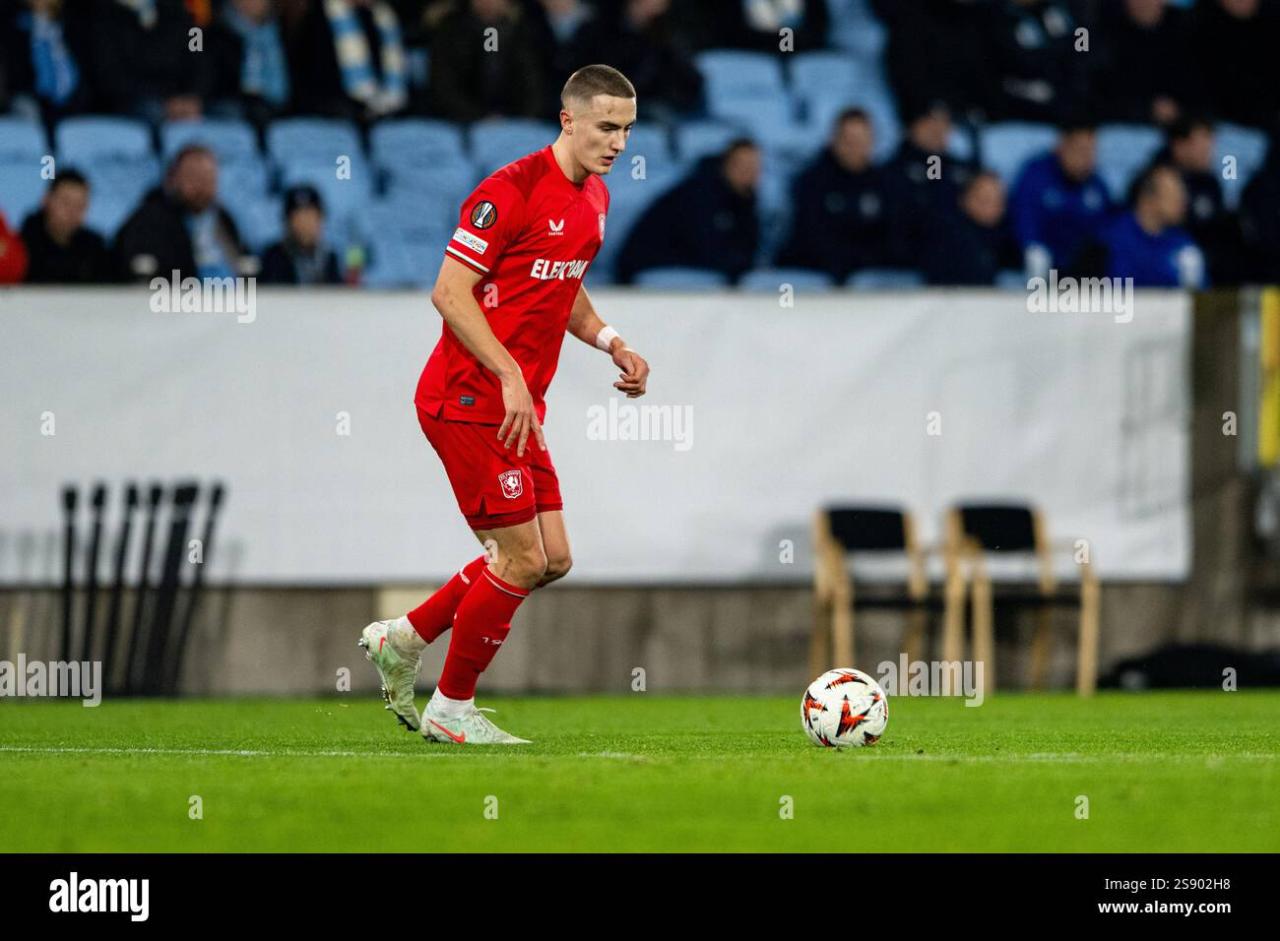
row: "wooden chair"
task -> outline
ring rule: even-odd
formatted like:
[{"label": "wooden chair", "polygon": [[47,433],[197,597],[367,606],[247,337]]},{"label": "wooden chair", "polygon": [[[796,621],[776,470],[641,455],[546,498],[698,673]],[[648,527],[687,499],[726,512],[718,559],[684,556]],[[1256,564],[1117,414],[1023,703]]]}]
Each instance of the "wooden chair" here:
[{"label": "wooden chair", "polygon": [[[928,615],[940,609],[944,614],[944,638],[959,638],[963,627],[964,581],[954,560],[947,556],[946,576],[940,592],[931,590],[924,562],[933,549],[922,547],[916,539],[914,522],[909,512],[899,507],[844,506],[817,510],[813,525],[815,559],[814,623],[810,647],[810,676],[816,676],[833,667],[854,666],[856,646],[856,612],[861,609],[894,609],[906,612],[906,626],[903,649],[911,662],[923,658]],[[857,591],[848,567],[848,555],[853,552],[904,556],[907,562],[906,585],[895,593]]]},{"label": "wooden chair", "polygon": [[[951,508],[946,515],[945,540],[950,552],[965,559],[971,576],[973,660],[984,662],[984,694],[991,694],[995,688],[994,607],[998,605],[1036,608],[1037,623],[1031,649],[1031,688],[1043,689],[1051,646],[1052,614],[1056,608],[1071,607],[1080,609],[1077,643],[1077,692],[1085,697],[1096,689],[1099,627],[1100,590],[1091,557],[1077,562],[1081,574],[1078,587],[1059,587],[1053,568],[1054,552],[1069,551],[1074,555],[1075,545],[1069,541],[1051,543],[1042,513],[1031,506],[1014,504],[962,504]],[[1035,581],[1003,581],[994,585],[986,566],[986,553],[1030,554],[1038,563]],[[943,656],[951,660],[953,651]]]}]

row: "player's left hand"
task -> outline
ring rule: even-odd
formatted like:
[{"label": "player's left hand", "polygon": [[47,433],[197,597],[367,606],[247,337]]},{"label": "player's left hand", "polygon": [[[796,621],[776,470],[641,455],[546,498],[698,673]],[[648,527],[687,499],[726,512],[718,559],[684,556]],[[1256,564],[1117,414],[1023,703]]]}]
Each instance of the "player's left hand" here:
[{"label": "player's left hand", "polygon": [[639,397],[645,393],[647,380],[650,370],[646,361],[638,354],[631,350],[620,347],[612,356],[614,364],[624,371],[620,374],[620,381],[614,383],[614,388],[624,392],[630,398]]}]

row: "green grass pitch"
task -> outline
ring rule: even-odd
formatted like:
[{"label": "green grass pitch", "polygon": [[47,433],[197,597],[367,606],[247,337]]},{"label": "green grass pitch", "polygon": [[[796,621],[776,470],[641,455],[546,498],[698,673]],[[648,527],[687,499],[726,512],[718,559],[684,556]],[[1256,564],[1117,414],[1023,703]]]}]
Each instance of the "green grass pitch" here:
[{"label": "green grass pitch", "polygon": [[[885,736],[875,747],[838,752],[810,745],[799,727],[799,697],[671,696],[651,693],[598,697],[489,698],[497,723],[535,743],[511,748],[435,746],[399,728],[377,699],[357,694],[318,700],[106,701],[96,709],[65,701],[0,701],[0,852],[299,851],[367,852],[524,851],[1223,852],[1280,850],[1280,692],[1104,693],[1086,701],[1069,694],[1000,694],[975,709],[956,699],[896,697]],[[203,819],[189,819],[192,795],[202,799]]]}]

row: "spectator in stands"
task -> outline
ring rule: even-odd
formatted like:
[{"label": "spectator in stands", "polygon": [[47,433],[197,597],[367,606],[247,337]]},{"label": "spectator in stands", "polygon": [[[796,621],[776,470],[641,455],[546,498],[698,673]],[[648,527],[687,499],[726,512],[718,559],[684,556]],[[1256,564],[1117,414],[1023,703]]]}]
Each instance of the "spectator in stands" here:
[{"label": "spectator in stands", "polygon": [[100,235],[84,225],[90,198],[90,188],[85,176],[73,169],[63,169],[50,183],[43,197],[40,209],[28,215],[20,231],[30,259],[25,281],[32,283],[59,284],[87,284],[108,282],[114,279],[106,243]]},{"label": "spectator in stands", "polygon": [[1240,205],[1240,226],[1248,267],[1247,277],[1265,283],[1280,283],[1280,147],[1273,133],[1265,161],[1244,189]]},{"label": "spectator in stands", "polygon": [[695,110],[701,103],[702,78],[692,59],[692,51],[672,28],[669,14],[670,0],[626,0],[615,13],[603,13],[585,25],[579,33],[575,44],[578,48],[576,67],[599,61],[608,63],[626,74],[636,88],[638,100],[643,102],[646,121],[658,121]]},{"label": "spectator in stands", "polygon": [[734,281],[754,265],[759,246],[759,226],[756,210],[756,197],[761,168],[759,151],[753,141],[743,138],[733,141],[722,154],[704,158],[686,179],[652,203],[631,231],[618,257],[616,275],[621,283],[631,283],[637,273],[648,268],[672,266],[715,269]]},{"label": "spectator in stands", "polygon": [[[546,91],[543,84],[542,53],[538,48],[536,30],[521,8],[510,0],[471,0],[445,17],[434,37],[430,59],[430,86],[434,112],[451,120],[468,122],[488,117],[546,117]],[[500,41],[494,46],[493,35],[500,36]]]},{"label": "spectator in stands", "polygon": [[52,122],[67,114],[82,110],[88,99],[88,93],[81,76],[81,67],[85,50],[74,41],[82,34],[65,28],[62,0],[19,0],[14,10],[9,3],[0,4],[0,63],[0,71],[7,69],[8,93],[16,98],[14,107],[36,117]]},{"label": "spectator in stands", "polygon": [[285,112],[290,100],[290,84],[289,67],[272,0],[228,0],[220,18],[210,27],[208,44],[216,60],[217,84],[213,93],[218,99],[209,111],[228,117],[246,119],[258,126]]},{"label": "spectator in stands", "polygon": [[[1208,120],[1192,117],[1184,117],[1174,123],[1167,131],[1165,147],[1153,158],[1150,166],[1162,164],[1173,167],[1181,176],[1188,198],[1186,226],[1191,236],[1207,257],[1210,278],[1214,284],[1237,283],[1245,275],[1241,262],[1242,248],[1237,219],[1226,207],[1222,187],[1214,166],[1214,133],[1212,124]],[[1130,204],[1136,201],[1137,180],[1129,195]]]},{"label": "spectator in stands", "polygon": [[1192,46],[1190,14],[1183,9],[1171,8],[1166,0],[1125,0],[1121,3],[1103,3],[1101,22],[1095,32],[1097,47],[1093,54],[1103,61],[1092,77],[1096,113],[1107,121],[1170,124],[1188,112],[1204,105],[1198,71],[1189,65],[1197,59],[1198,50]]},{"label": "spectator in stands", "polygon": [[401,111],[408,102],[407,66],[398,17],[391,5],[383,0],[324,0],[309,7],[289,36],[290,83],[297,112],[325,115],[367,122]]},{"label": "spectator in stands", "polygon": [[968,183],[974,172],[972,164],[947,154],[952,128],[949,109],[941,101],[920,106],[916,113],[908,113],[907,136],[882,171],[888,205],[890,231],[889,262],[894,265],[914,267],[918,259],[919,246],[925,243],[932,220],[953,212],[958,204],[960,192]]},{"label": "spectator in stands", "polygon": [[1006,200],[1003,183],[995,173],[984,171],[974,175],[963,190],[958,210],[936,220],[923,253],[923,267],[928,283],[942,285],[993,285],[999,272],[1019,268],[1020,254],[1005,221]]},{"label": "spectator in stands", "polygon": [[284,208],[286,232],[282,240],[268,248],[263,256],[260,280],[264,283],[306,285],[342,283],[336,255],[324,242],[324,204],[319,193],[313,186],[303,185],[290,188],[284,195]]},{"label": "spectator in stands", "polygon": [[1195,53],[1190,64],[1197,65],[1208,96],[1208,107],[1217,119],[1269,129],[1280,117],[1280,57],[1275,53],[1280,46],[1280,11],[1273,2],[1265,4],[1257,0],[1200,0],[1194,11]]},{"label": "spectator in stands", "polygon": [[985,68],[991,72],[993,97],[988,103],[988,116],[993,120],[1020,120],[1053,122],[1065,114],[1076,112],[1086,103],[1088,90],[1086,67],[1075,47],[1077,25],[1066,0],[994,0],[983,31],[986,56]]},{"label": "spectator in stands", "polygon": [[1024,255],[1028,274],[1042,277],[1051,267],[1066,271],[1072,268],[1082,247],[1095,237],[1113,210],[1105,184],[1096,171],[1096,128],[1086,122],[1068,122],[1063,125],[1055,150],[1032,160],[1023,167],[1013,188],[1011,211],[1013,233]]},{"label": "spectator in stands", "polygon": [[21,282],[25,276],[28,262],[25,246],[20,236],[9,227],[2,211],[0,211],[0,284],[15,284]]},{"label": "spectator in stands", "polygon": [[885,54],[888,79],[898,101],[899,113],[905,117],[919,112],[933,102],[943,101],[953,114],[968,119],[976,117],[994,96],[984,45],[985,9],[977,3],[959,3],[954,0],[873,0],[873,7],[889,31]]},{"label": "spectator in stands", "polygon": [[[580,53],[586,55],[591,47],[581,44],[580,36],[587,27],[593,25],[597,16],[596,7],[584,0],[540,0],[526,6],[525,12],[529,20],[529,28],[534,37],[534,45],[541,51],[542,63],[541,85],[547,100],[544,106],[546,113],[554,114],[560,109],[559,92],[565,78],[581,65],[597,59],[580,60]],[[599,61],[612,61],[601,54]]]},{"label": "spectator in stands", "polygon": [[203,101],[213,83],[212,57],[191,49],[189,32],[196,24],[182,0],[101,0],[93,5],[92,25],[88,33],[91,48],[90,72],[99,110],[135,115],[153,123],[200,118],[203,113]]},{"label": "spectator in stands", "polygon": [[1083,252],[1080,270],[1085,274],[1119,278],[1134,278],[1134,287],[1183,287],[1202,290],[1208,283],[1203,255],[1188,232],[1180,226],[1186,215],[1187,195],[1179,173],[1171,166],[1157,165],[1146,172],[1140,181],[1133,210],[1114,219],[1105,226],[1097,240]]},{"label": "spectator in stands", "polygon": [[849,108],[838,116],[828,147],[798,175],[792,186],[792,232],[777,261],[780,265],[821,269],[840,282],[857,269],[886,265],[889,236],[889,219],[883,174],[871,164],[875,137],[869,116],[861,109]]},{"label": "spectator in stands", "polygon": [[218,166],[213,152],[202,145],[190,145],[179,150],[170,163],[162,185],[151,190],[118,232],[114,247],[117,270],[125,280],[147,280],[156,276],[169,278],[176,269],[181,277],[224,277],[251,272],[256,265],[248,255],[232,218],[217,202]]},{"label": "spectator in stands", "polygon": [[825,0],[700,0],[698,5],[704,16],[704,45],[771,52],[796,52],[820,49],[826,47],[829,16]]}]

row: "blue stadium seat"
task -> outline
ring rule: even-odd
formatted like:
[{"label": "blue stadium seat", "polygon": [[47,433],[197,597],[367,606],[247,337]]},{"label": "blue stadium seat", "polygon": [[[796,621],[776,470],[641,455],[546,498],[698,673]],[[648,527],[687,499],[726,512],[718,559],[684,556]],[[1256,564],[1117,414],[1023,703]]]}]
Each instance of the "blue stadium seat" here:
[{"label": "blue stadium seat", "polygon": [[466,161],[463,132],[460,126],[447,121],[422,119],[394,119],[380,122],[372,128],[369,139],[371,157],[378,166],[394,172],[398,167],[427,168],[440,164],[458,164]]},{"label": "blue stadium seat", "polygon": [[433,285],[444,256],[444,249],[453,228],[426,219],[409,207],[386,200],[378,200],[365,207],[360,219],[360,228],[366,233],[369,255],[364,281],[369,287],[382,288],[414,287],[426,289]]},{"label": "blue stadium seat", "polygon": [[846,287],[868,290],[907,290],[921,288],[925,283],[922,272],[912,269],[880,268],[867,268],[852,274],[845,282]]},{"label": "blue stadium seat", "polygon": [[[1264,132],[1232,124],[1223,123],[1215,128],[1215,148],[1213,172],[1219,175],[1227,207],[1233,210],[1237,208],[1244,188],[1265,160],[1268,146],[1267,137]],[[1235,157],[1235,179],[1221,179],[1225,157]]]},{"label": "blue stadium seat", "polygon": [[189,144],[200,144],[206,146],[216,154],[220,163],[235,161],[260,159],[257,136],[252,126],[244,121],[220,119],[170,122],[160,127],[161,154],[166,162],[181,148]]},{"label": "blue stadium seat", "polygon": [[830,27],[828,38],[829,43],[836,48],[847,50],[867,61],[878,59],[887,41],[887,29],[874,14],[868,0],[826,0],[828,6]]},{"label": "blue stadium seat", "polygon": [[25,162],[30,165],[38,165],[43,157],[50,154],[43,128],[37,122],[15,117],[0,117],[0,160],[9,163]]},{"label": "blue stadium seat", "polygon": [[643,270],[636,275],[634,282],[637,287],[658,290],[677,290],[702,291],[722,289],[728,286],[728,279],[720,272],[708,269],[669,266]]},{"label": "blue stadium seat", "polygon": [[82,167],[94,161],[105,159],[152,157],[152,141],[149,127],[142,122],[127,118],[98,116],[65,118],[57,127],[55,134],[59,163],[74,163]]},{"label": "blue stadium seat", "polygon": [[664,170],[646,164],[646,177],[640,180],[633,179],[629,172],[620,174],[615,171],[605,178],[610,192],[610,207],[606,223],[605,238],[598,253],[589,270],[611,275],[616,259],[632,228],[652,202],[678,182],[684,175],[673,168]]},{"label": "blue stadium seat", "polygon": [[1002,122],[986,126],[980,133],[980,146],[982,150],[982,163],[998,174],[1007,187],[1012,187],[1023,165],[1033,158],[1056,147],[1058,131],[1052,125],[1022,122]]},{"label": "blue stadium seat", "polygon": [[737,125],[719,121],[692,120],[677,125],[674,136],[678,159],[684,163],[689,164],[711,154],[719,154],[735,137],[748,136],[746,131]]},{"label": "blue stadium seat", "polygon": [[619,165],[614,168],[607,179],[620,172],[630,172],[634,156],[641,156],[645,158],[646,173],[650,173],[655,166],[660,170],[676,166],[677,158],[671,144],[670,138],[665,128],[659,125],[636,125],[630,135]]},{"label": "blue stadium seat", "polygon": [[1099,129],[1097,139],[1098,172],[1106,184],[1113,199],[1123,200],[1133,179],[1149,162],[1163,144],[1162,136],[1155,128],[1143,125],[1113,124],[1103,126]]},{"label": "blue stadium seat", "polygon": [[296,160],[282,167],[281,191],[295,185],[312,185],[319,191],[324,202],[329,230],[337,237],[347,238],[359,210],[371,200],[373,195],[372,174],[366,163],[353,163],[350,179],[342,179],[337,177],[333,164],[319,157],[315,162]]},{"label": "blue stadium seat", "polygon": [[265,140],[267,152],[279,167],[296,160],[322,162],[332,167],[339,156],[349,156],[353,162],[363,156],[358,133],[354,125],[347,121],[319,118],[288,118],[275,121],[268,127]]},{"label": "blue stadium seat", "polygon": [[264,196],[257,199],[243,202],[228,203],[224,201],[223,205],[231,215],[238,228],[242,240],[255,252],[260,254],[268,247],[282,238],[284,231],[282,199]]},{"label": "blue stadium seat", "polygon": [[37,209],[48,184],[40,175],[40,164],[25,159],[18,161],[0,159],[0,212],[3,212],[11,227],[15,229],[21,225],[27,214]]},{"label": "blue stadium seat", "polygon": [[862,77],[858,59],[846,53],[833,51],[798,52],[791,58],[789,72],[792,91],[799,97],[806,98],[822,95],[834,95],[850,97],[856,94]]},{"label": "blue stadium seat", "polygon": [[472,125],[470,133],[470,147],[472,159],[483,178],[495,170],[528,154],[541,149],[554,141],[559,133],[557,125],[543,121],[531,119],[496,119],[478,122]]},{"label": "blue stadium seat", "polygon": [[704,93],[709,108],[714,111],[716,103],[724,100],[759,99],[785,96],[786,92],[781,64],[778,57],[764,53],[722,49],[712,49],[695,54],[695,64],[704,78]]},{"label": "blue stadium seat", "polygon": [[830,275],[820,271],[800,268],[756,268],[746,273],[738,283],[742,290],[778,293],[783,284],[790,284],[795,291],[815,291],[830,290],[835,284]]},{"label": "blue stadium seat", "polygon": [[[137,209],[146,190],[157,182],[159,178],[146,181],[145,185],[136,185],[129,190],[115,187],[110,175],[88,173],[92,189],[85,224],[110,241],[127,218]],[[120,184],[125,181],[113,181]]]},{"label": "blue stadium seat", "polygon": [[805,137],[818,147],[829,138],[835,119],[847,107],[858,107],[866,111],[871,120],[875,137],[874,158],[879,162],[891,157],[901,141],[901,130],[893,97],[885,86],[876,80],[862,84],[852,95],[819,93],[803,100],[805,116]]}]

